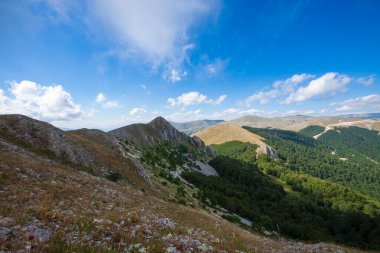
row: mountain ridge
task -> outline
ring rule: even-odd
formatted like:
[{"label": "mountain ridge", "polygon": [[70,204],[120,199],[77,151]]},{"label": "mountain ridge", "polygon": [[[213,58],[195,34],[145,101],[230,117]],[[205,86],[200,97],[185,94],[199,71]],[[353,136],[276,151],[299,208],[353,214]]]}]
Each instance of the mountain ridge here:
[{"label": "mountain ridge", "polygon": [[170,122],[174,127],[180,131],[186,133],[184,134],[190,135],[194,134],[194,133],[199,131],[210,126],[224,122],[224,120],[213,120],[205,119],[203,120],[198,120],[180,123],[178,122]]}]

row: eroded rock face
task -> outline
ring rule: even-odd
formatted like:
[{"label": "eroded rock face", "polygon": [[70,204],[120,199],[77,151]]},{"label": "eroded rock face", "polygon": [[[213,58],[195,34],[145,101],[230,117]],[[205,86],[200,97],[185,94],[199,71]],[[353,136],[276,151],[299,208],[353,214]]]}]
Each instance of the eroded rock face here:
[{"label": "eroded rock face", "polygon": [[264,144],[266,145],[261,146],[258,151],[260,152],[258,153],[262,153],[271,157],[275,159],[279,159],[279,157],[277,153],[273,148],[268,145]]},{"label": "eroded rock face", "polygon": [[65,132],[47,123],[43,122],[21,115],[0,115],[0,138],[10,143],[14,143],[27,149],[30,149],[36,152],[50,156],[54,156],[70,162],[77,165],[88,166],[93,165],[94,160],[91,154],[88,153],[84,148],[70,140],[70,138],[66,136]]}]

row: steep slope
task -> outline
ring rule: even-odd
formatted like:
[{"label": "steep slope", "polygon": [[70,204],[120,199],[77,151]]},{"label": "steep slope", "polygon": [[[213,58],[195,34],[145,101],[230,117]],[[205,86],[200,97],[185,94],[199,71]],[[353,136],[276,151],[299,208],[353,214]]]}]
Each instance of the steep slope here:
[{"label": "steep slope", "polygon": [[[348,130],[342,137],[347,140],[339,140],[339,134],[329,131],[335,139],[321,141],[296,132],[276,129],[268,129],[245,127],[247,130],[265,137],[265,141],[270,145],[275,148],[281,158],[292,170],[306,173],[315,177],[335,182],[346,186],[354,190],[380,201],[380,173],[379,166],[374,159],[378,159],[377,150],[372,151],[367,155],[367,149],[362,141],[364,140],[361,131],[354,133]],[[376,149],[379,146],[376,140],[377,132],[358,128],[363,131],[370,132],[366,134],[366,138],[373,138],[372,142],[368,141],[368,145]],[[355,150],[357,155],[352,156],[352,150],[355,146],[359,147]],[[351,155],[347,157],[341,157],[337,154]],[[349,145],[344,142],[348,141]],[[373,158],[372,160],[365,157]],[[360,153],[361,149],[364,152]]]},{"label": "steep slope", "polygon": [[173,144],[190,146],[195,147],[213,156],[214,152],[210,147],[207,147],[199,138],[195,137],[190,137],[174,128],[171,124],[162,117],[158,117],[153,120],[147,124],[134,124],[130,125],[110,131],[109,133],[119,139],[127,140],[137,145],[152,145],[157,144],[163,142],[168,142]]},{"label": "steep slope", "polygon": [[61,130],[51,125],[44,122],[38,121],[23,115],[0,115],[0,138],[6,141],[49,156],[53,156],[73,163],[73,164],[85,166],[93,166],[93,156],[80,145],[74,142]]},{"label": "steep slope", "polygon": [[188,135],[191,135],[201,130],[210,126],[218,124],[224,122],[224,120],[210,120],[204,119],[206,120],[199,120],[187,122],[180,123],[174,122],[170,122],[176,129]]},{"label": "steep slope", "polygon": [[349,245],[375,249],[380,248],[380,204],[372,199],[339,184],[326,180],[321,179],[299,172],[299,167],[295,170],[280,160],[272,160],[260,155],[257,159],[252,159],[249,155],[255,145],[235,141],[213,146],[221,154],[210,162],[218,172],[220,177],[207,177],[195,172],[186,173],[184,177],[202,190],[202,199],[210,202],[214,205],[227,209],[232,213],[227,219],[237,222],[251,223],[253,227],[267,234],[286,235],[299,239],[316,240],[332,240]]},{"label": "steep slope", "polygon": [[[160,186],[147,184],[136,172],[137,168],[123,154],[120,142],[108,134],[101,131],[84,129],[73,131],[63,132],[48,124],[22,116],[7,116],[1,121],[0,158],[0,251],[9,252],[236,252],[327,252],[331,251],[360,252],[357,250],[324,243],[312,244],[267,238],[224,220],[213,212],[203,209],[194,196],[200,195],[197,189],[178,181]],[[89,154],[93,159],[90,163],[103,168],[111,168],[122,174],[120,178],[84,170],[74,162],[79,160],[69,161],[64,154],[68,145],[76,150]],[[62,142],[63,151],[55,145],[56,138]],[[179,196],[188,202],[177,203]],[[13,122],[13,127],[5,125]],[[54,149],[60,151],[55,154]]]},{"label": "steep slope", "polygon": [[197,136],[204,141],[206,145],[216,144],[220,144],[231,141],[235,141],[248,142],[254,144],[258,146],[257,152],[260,154],[266,154],[271,156],[277,158],[276,152],[268,145],[263,141],[264,139],[260,136],[250,132],[236,124],[232,123],[224,123],[209,127],[194,134]]}]

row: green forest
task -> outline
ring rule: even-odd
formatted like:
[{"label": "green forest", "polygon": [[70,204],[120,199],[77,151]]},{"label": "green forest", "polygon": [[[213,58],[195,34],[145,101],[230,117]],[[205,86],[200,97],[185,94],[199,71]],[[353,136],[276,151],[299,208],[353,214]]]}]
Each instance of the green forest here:
[{"label": "green forest", "polygon": [[[219,177],[211,176],[205,176],[197,172],[188,172],[181,174],[185,179],[200,189],[199,197],[206,204],[222,206],[231,212],[231,215],[237,214],[253,222],[253,229],[260,231],[274,231],[280,235],[304,240],[317,241],[332,241],[356,247],[372,249],[380,249],[380,205],[378,201],[359,192],[371,191],[373,196],[377,196],[374,184],[365,187],[366,182],[379,180],[379,176],[374,170],[379,168],[375,166],[368,168],[356,161],[348,163],[331,154],[333,146],[323,141],[315,140],[301,133],[271,129],[258,129],[246,128],[266,138],[268,144],[275,148],[281,159],[276,160],[264,155],[256,156],[256,146],[249,143],[244,143],[235,141],[213,146],[220,154],[209,163],[218,171]],[[351,173],[351,181],[343,183],[342,178],[348,177]],[[356,175],[356,170],[361,167],[360,172]],[[371,173],[378,177],[371,179]]]},{"label": "green forest", "polygon": [[300,130],[299,133],[303,134],[307,136],[312,137],[319,134],[323,132],[325,128],[320,126],[314,125],[310,125],[312,126],[309,126],[305,128]]},{"label": "green forest", "polygon": [[[368,159],[366,154],[368,149],[374,149],[369,153],[374,160],[380,154],[380,136],[373,137],[373,131],[362,129],[356,132],[360,128],[339,128],[342,134],[347,130],[347,135],[351,134],[351,138],[346,136],[341,137],[338,131],[329,131],[316,140],[315,139],[296,132],[274,129],[264,129],[245,127],[244,128],[265,138],[267,143],[278,152],[280,159],[286,163],[287,167],[296,172],[301,172],[323,179],[342,184],[362,193],[374,198],[380,201],[380,165],[375,161]],[[364,148],[364,146],[359,140],[365,137],[365,141],[369,148]],[[328,140],[331,134],[333,140]],[[351,152],[355,156],[348,156]],[[341,160],[342,156],[348,160]]]}]

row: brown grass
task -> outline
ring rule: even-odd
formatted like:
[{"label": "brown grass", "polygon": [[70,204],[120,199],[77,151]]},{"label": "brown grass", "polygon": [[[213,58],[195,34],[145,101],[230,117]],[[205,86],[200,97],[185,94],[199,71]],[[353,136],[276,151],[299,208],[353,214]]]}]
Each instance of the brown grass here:
[{"label": "brown grass", "polygon": [[[11,151],[0,144],[0,170],[2,177],[0,188],[0,216],[13,218],[15,230],[14,235],[6,240],[0,238],[0,250],[11,251],[21,250],[30,245],[35,246],[34,252],[121,252],[132,244],[140,244],[150,252],[163,252],[171,245],[176,245],[186,251],[186,247],[179,238],[191,238],[213,246],[214,251],[225,250],[230,253],[239,250],[245,252],[294,252],[294,248],[288,248],[292,246],[299,247],[298,244],[288,241],[266,238],[258,234],[243,229],[220,218],[214,214],[198,208],[193,208],[167,201],[158,193],[141,192],[138,188],[125,183],[114,183],[104,178],[91,175],[64,164],[43,158],[27,152],[17,151]],[[99,152],[97,158],[110,166],[125,166],[124,162],[117,162],[117,149],[99,147],[102,141],[95,138],[90,140],[85,137],[71,134],[72,137],[79,141],[93,152]],[[52,234],[49,241],[42,243],[35,239],[28,238],[28,233],[21,230],[28,224],[37,224],[41,228],[51,231]],[[174,228],[163,228],[156,222],[163,218],[168,218],[176,224]],[[311,247],[307,245],[302,248],[296,248],[298,252],[308,252]],[[338,246],[328,244],[326,249],[334,249]],[[360,252],[353,249],[341,248],[348,252]],[[129,167],[121,167],[130,173]],[[107,157],[114,157],[111,162]]]}]

